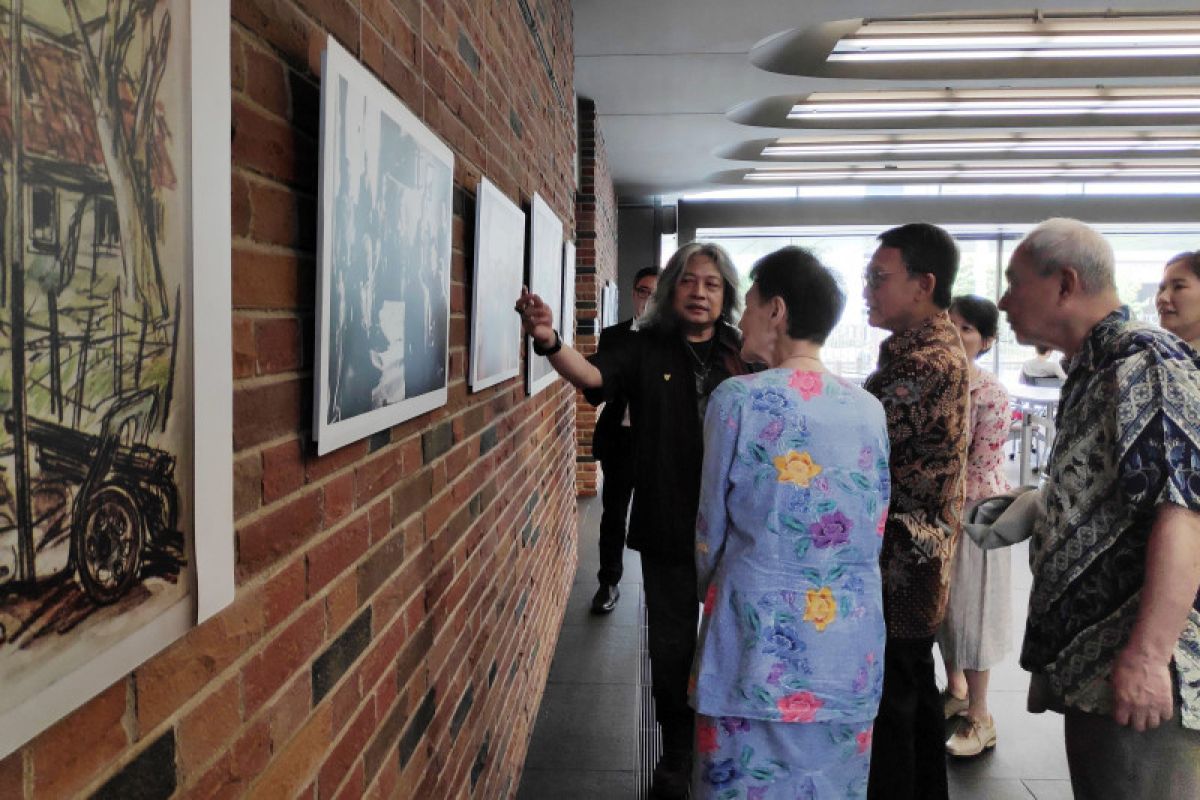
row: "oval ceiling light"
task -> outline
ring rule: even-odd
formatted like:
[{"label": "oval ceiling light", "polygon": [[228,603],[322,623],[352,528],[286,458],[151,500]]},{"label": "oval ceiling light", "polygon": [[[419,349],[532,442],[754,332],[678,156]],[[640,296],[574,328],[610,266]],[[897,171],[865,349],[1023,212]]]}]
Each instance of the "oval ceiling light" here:
[{"label": "oval ceiling light", "polygon": [[1192,126],[1200,124],[1200,88],[1184,87],[1120,88],[1097,88],[1085,89],[994,89],[845,92],[816,92],[805,95],[771,97],[743,103],[725,114],[730,120],[747,125],[782,128],[839,129],[1040,128],[1082,127],[1143,127]]},{"label": "oval ceiling light", "polygon": [[784,31],[761,41],[750,52],[750,61],[764,70],[786,74],[818,77],[899,80],[954,79],[1158,77],[1193,77],[1200,73],[1200,12],[1130,12],[1084,13],[1031,11],[982,15],[945,14],[920,17],[848,19]]},{"label": "oval ceiling light", "polygon": [[752,140],[718,149],[714,155],[732,160],[774,162],[838,162],[853,159],[906,161],[970,157],[976,159],[1004,159],[1030,156],[1066,158],[1106,156],[1133,159],[1186,155],[1200,157],[1200,132],[1077,130],[1068,132],[1002,133],[963,131],[952,134],[886,134],[826,136],[798,136]]}]

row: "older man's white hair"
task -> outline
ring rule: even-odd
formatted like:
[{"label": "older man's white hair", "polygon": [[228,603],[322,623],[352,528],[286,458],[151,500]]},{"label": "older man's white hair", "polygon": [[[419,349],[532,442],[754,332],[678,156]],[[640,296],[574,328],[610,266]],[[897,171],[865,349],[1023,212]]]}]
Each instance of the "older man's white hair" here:
[{"label": "older man's white hair", "polygon": [[1059,269],[1070,267],[1076,271],[1080,279],[1082,289],[1087,295],[1115,289],[1114,274],[1115,257],[1111,246],[1099,232],[1082,222],[1068,218],[1051,218],[1036,226],[1022,241],[1019,246],[1025,256],[1029,258],[1042,275],[1047,275]]}]

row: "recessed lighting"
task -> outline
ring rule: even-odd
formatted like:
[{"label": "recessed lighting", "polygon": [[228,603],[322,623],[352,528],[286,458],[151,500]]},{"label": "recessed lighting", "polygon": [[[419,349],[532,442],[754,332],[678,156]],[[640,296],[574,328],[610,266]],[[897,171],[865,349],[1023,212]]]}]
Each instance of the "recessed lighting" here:
[{"label": "recessed lighting", "polygon": [[1170,181],[1200,178],[1200,161],[1192,160],[1185,162],[1168,162],[1148,165],[1143,163],[1063,164],[1037,162],[997,164],[989,162],[953,164],[930,163],[918,164],[862,164],[851,167],[814,165],[805,167],[767,168],[750,171],[744,174],[743,180],[752,183],[792,183],[858,181],[881,182],[902,182],[1013,180],[1150,179]]},{"label": "recessed lighting", "polygon": [[1116,134],[1109,136],[1082,137],[1076,134],[1033,136],[1008,135],[970,138],[965,136],[945,137],[841,137],[837,139],[807,139],[789,138],[777,139],[762,148],[761,155],[766,158],[800,160],[814,158],[880,156],[927,156],[950,155],[1089,153],[1155,153],[1200,150],[1200,135],[1173,136]]},{"label": "recessed lighting", "polygon": [[934,93],[927,99],[878,97],[857,101],[826,99],[817,93],[794,105],[788,115],[788,119],[889,119],[909,117],[1033,116],[1060,115],[1200,114],[1200,93],[1192,92],[1183,96],[1159,95],[1153,96],[1121,95],[1113,91],[1081,90],[1073,93],[1013,95],[1009,90],[990,97],[978,91],[975,96]]}]

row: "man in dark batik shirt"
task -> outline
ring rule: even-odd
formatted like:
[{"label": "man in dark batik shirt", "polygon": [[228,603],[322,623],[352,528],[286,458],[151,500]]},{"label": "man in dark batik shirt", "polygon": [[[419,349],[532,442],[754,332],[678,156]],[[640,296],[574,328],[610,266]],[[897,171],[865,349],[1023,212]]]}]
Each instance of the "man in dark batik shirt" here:
[{"label": "man in dark batik shirt", "polygon": [[891,450],[890,463],[892,494],[880,557],[887,631],[882,699],[875,727],[868,794],[872,798],[939,800],[948,797],[942,704],[936,683],[932,653],[934,636],[943,618],[948,596],[950,563],[960,534],[968,438],[969,373],[967,359],[960,338],[947,313],[958,264],[958,248],[947,232],[932,225],[917,222],[886,231],[863,276],[870,324],[893,332],[881,345],[878,366],[864,386],[885,405]]},{"label": "man in dark batik shirt", "polygon": [[1064,712],[1067,759],[1076,798],[1200,798],[1200,445],[1200,360],[1177,336],[1133,320],[1116,295],[1112,249],[1097,232],[1076,220],[1052,219],[1036,227],[1014,251],[1007,273],[1009,287],[1000,304],[1020,342],[1049,346],[1068,354],[1067,377],[1056,419],[1057,432],[1044,487],[1045,513],[1034,528],[1030,552],[1033,583],[1020,665],[1031,672],[1030,710]]}]

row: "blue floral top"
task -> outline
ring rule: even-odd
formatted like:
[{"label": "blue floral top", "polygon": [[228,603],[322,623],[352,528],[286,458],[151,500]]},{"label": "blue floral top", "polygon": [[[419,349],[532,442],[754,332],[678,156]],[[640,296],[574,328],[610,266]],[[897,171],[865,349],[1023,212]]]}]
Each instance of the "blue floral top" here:
[{"label": "blue floral top", "polygon": [[711,396],[705,422],[705,450],[696,538],[698,583],[704,606],[691,690],[691,703],[700,714],[794,722],[865,722],[875,718],[882,686],[884,630],[879,556],[890,491],[888,438],[884,409],[871,394],[832,374],[776,369],[725,381]]}]

